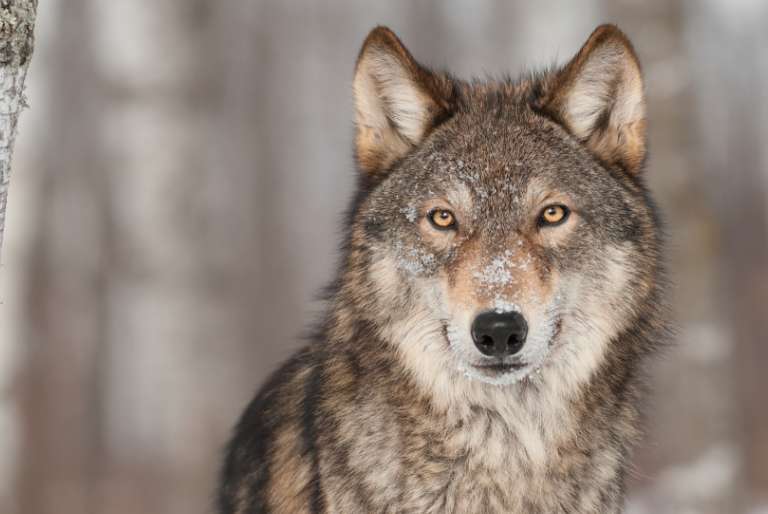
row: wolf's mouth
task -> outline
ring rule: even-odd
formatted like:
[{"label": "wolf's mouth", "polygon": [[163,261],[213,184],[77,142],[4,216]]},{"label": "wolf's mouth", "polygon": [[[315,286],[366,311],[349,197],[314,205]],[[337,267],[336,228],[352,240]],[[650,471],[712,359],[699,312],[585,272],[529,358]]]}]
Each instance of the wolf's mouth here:
[{"label": "wolf's mouth", "polygon": [[473,364],[472,367],[486,374],[501,374],[524,368],[527,364],[519,362],[515,363],[499,362],[494,363],[482,364]]}]

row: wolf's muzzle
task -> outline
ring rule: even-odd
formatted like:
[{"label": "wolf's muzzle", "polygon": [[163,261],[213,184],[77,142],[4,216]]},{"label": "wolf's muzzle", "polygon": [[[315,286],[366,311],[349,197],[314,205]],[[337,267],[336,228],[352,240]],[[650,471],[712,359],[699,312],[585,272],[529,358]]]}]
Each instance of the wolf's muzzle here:
[{"label": "wolf's muzzle", "polygon": [[500,313],[493,311],[487,311],[478,315],[472,324],[471,333],[474,342],[479,351],[485,355],[496,357],[505,357],[518,353],[524,345],[528,329],[527,323],[520,312],[508,312]]}]

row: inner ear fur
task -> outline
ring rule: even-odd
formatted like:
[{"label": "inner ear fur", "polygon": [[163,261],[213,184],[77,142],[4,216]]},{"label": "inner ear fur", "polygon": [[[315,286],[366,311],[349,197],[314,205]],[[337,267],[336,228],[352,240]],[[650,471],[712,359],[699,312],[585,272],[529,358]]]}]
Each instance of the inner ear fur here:
[{"label": "inner ear fur", "polygon": [[537,101],[538,105],[580,140],[606,165],[619,167],[633,174],[641,172],[645,158],[647,142],[646,129],[646,110],[642,76],[639,61],[629,39],[614,25],[601,25],[596,29],[573,59],[560,70],[545,80],[541,97]]},{"label": "inner ear fur", "polygon": [[356,128],[355,151],[360,170],[369,174],[385,173],[393,163],[404,156],[422,141],[439,121],[448,115],[450,109],[451,83],[447,76],[436,74],[419,64],[392,31],[385,27],[376,27],[367,37],[358,56],[353,84]]}]

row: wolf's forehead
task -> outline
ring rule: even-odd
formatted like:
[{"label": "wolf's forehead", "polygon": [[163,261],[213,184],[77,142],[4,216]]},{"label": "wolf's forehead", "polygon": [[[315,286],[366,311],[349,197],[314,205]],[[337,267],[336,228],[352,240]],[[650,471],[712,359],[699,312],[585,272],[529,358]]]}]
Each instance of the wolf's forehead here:
[{"label": "wolf's forehead", "polygon": [[451,205],[460,207],[467,211],[471,210],[474,204],[475,204],[473,191],[463,182],[456,181],[448,185],[445,194],[446,198]]},{"label": "wolf's forehead", "polygon": [[440,183],[447,199],[454,205],[462,205],[484,203],[496,200],[515,198],[522,198],[529,187],[529,183],[532,179],[529,165],[519,159],[497,159],[493,160],[476,158],[464,155],[438,154],[432,158],[431,176],[435,182]]},{"label": "wolf's forehead", "polygon": [[466,126],[465,122],[458,122],[443,133],[437,136],[438,142],[427,151],[426,158],[442,171],[468,178],[489,180],[499,176],[503,178],[518,177],[536,169],[545,168],[568,148],[562,148],[557,153],[552,144],[563,141],[553,141],[553,132],[537,122],[520,123],[508,123],[503,120],[493,119],[476,127]]}]

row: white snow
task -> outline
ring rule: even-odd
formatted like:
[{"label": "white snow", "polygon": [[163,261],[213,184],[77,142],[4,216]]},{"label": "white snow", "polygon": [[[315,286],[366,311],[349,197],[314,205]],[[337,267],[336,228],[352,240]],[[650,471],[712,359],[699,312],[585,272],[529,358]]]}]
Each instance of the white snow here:
[{"label": "white snow", "polygon": [[400,209],[400,213],[404,214],[406,218],[409,222],[413,223],[417,220],[418,216],[418,209],[414,205],[410,205]]},{"label": "white snow", "polygon": [[396,263],[398,268],[412,275],[418,275],[424,273],[434,266],[435,262],[435,255],[418,246],[407,247],[402,244],[396,244],[395,247],[397,255]]},{"label": "white snow", "polygon": [[500,296],[495,296],[493,306],[494,311],[498,313],[513,312],[522,312],[521,308],[516,304],[507,300]]},{"label": "white snow", "polygon": [[504,257],[496,257],[491,260],[490,264],[486,265],[482,270],[474,273],[473,275],[482,285],[499,286],[509,285],[512,281],[512,275],[508,268],[509,264],[508,260]]}]

